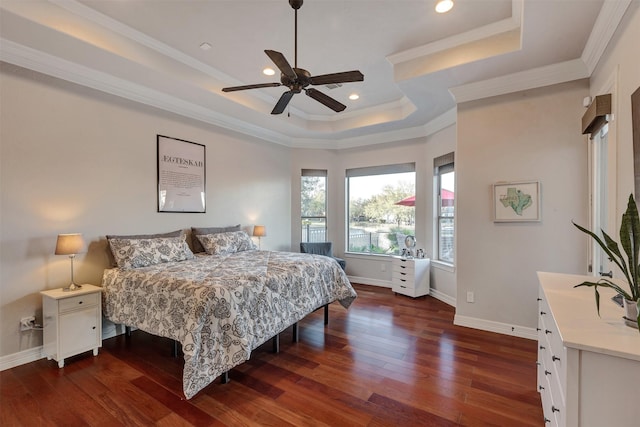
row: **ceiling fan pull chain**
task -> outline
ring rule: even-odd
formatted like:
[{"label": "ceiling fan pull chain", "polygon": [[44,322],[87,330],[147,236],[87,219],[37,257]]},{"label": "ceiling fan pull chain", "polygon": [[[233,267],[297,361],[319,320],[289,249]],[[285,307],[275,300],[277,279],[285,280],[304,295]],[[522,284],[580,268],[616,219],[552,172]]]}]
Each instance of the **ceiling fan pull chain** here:
[{"label": "ceiling fan pull chain", "polygon": [[295,19],[294,28],[294,34],[295,32],[294,39],[294,68],[298,68],[297,59],[297,51],[298,53],[297,44],[297,32],[298,34],[297,27],[297,20],[298,8],[293,11],[295,12],[295,16],[294,21]]}]

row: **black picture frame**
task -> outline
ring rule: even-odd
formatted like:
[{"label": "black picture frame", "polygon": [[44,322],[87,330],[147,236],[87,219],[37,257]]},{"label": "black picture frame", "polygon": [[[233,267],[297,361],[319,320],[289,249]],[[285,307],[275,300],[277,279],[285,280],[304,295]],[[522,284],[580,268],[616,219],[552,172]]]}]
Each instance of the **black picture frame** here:
[{"label": "black picture frame", "polygon": [[206,146],[192,142],[157,134],[157,212],[206,213]]}]

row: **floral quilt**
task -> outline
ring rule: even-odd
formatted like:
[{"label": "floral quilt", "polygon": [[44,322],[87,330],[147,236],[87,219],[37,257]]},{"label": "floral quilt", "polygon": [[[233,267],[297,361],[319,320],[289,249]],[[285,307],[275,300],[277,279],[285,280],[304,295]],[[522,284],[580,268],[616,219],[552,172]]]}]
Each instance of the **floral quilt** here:
[{"label": "floral quilt", "polygon": [[103,310],[105,317],[113,322],[135,327],[150,333],[180,341],[184,353],[183,390],[186,397],[190,398],[220,375],[249,359],[251,351],[319,307],[337,300],[347,309],[357,296],[347,277],[336,261],[327,257],[307,254],[249,250],[226,255],[198,255],[194,259],[126,270],[117,268],[104,270],[102,285],[104,289]]}]

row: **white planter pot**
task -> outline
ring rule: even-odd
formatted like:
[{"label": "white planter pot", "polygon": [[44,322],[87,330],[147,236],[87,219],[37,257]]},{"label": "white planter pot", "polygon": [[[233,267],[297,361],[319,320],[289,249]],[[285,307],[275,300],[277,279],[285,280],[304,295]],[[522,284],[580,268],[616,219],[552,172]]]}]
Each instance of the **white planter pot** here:
[{"label": "white planter pot", "polygon": [[636,302],[624,299],[625,319],[625,323],[629,326],[633,327],[637,329],[638,327],[637,320],[638,314],[638,310]]}]

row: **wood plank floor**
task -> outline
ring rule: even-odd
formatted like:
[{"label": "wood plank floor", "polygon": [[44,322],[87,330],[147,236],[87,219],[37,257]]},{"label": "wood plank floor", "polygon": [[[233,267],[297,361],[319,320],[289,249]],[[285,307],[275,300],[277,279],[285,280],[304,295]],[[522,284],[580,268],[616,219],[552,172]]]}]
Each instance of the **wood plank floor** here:
[{"label": "wood plank floor", "polygon": [[291,328],[281,334],[280,354],[272,354],[270,342],[256,350],[250,361],[231,371],[231,382],[222,386],[216,381],[190,400],[184,400],[181,390],[182,358],[171,358],[171,342],[136,330],[130,340],[121,335],[104,341],[99,357],[93,357],[90,352],[67,360],[64,369],[58,369],[56,362],[45,359],[0,372],[0,426],[118,426],[122,425],[195,426],[378,426],[543,426],[540,396],[536,391],[536,342],[528,340],[453,326],[454,309],[430,297],[413,299],[395,295],[387,289],[355,285],[359,296],[348,311],[335,303],[330,306],[330,324],[324,328],[322,309],[300,322],[300,343],[291,343]]}]

